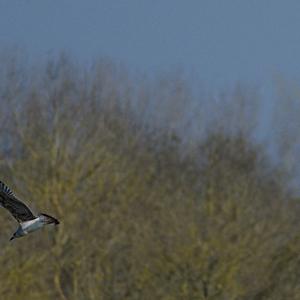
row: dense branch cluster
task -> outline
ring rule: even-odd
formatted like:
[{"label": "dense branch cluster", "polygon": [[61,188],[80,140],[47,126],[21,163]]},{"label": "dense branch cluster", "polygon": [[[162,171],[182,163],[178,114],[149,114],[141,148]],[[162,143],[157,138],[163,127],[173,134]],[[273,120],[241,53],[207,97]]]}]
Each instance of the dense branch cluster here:
[{"label": "dense branch cluster", "polygon": [[[159,299],[264,300],[299,299],[300,270],[299,206],[296,197],[287,190],[287,175],[268,160],[264,147],[256,145],[251,134],[255,124],[254,110],[245,107],[249,97],[257,97],[239,87],[235,93],[223,99],[227,105],[218,116],[206,118],[200,109],[193,116],[193,124],[189,124],[193,114],[184,111],[193,97],[180,76],[160,79],[159,83],[141,82],[136,83],[111,63],[100,62],[88,70],[70,63],[64,56],[40,69],[19,70],[19,65],[12,60],[1,72],[1,111],[0,160],[1,179],[7,183],[18,196],[37,210],[41,208],[57,216],[62,221],[59,228],[31,235],[10,244],[8,239],[16,224],[5,210],[1,210],[0,299],[37,299],[53,299],[72,300]],[[208,112],[213,107],[203,105]],[[187,123],[191,134],[187,134]]]}]

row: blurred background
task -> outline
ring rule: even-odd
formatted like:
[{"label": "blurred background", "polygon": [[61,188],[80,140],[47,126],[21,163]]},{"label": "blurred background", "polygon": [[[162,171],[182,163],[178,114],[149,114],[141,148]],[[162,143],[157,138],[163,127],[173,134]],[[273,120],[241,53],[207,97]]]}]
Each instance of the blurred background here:
[{"label": "blurred background", "polygon": [[58,228],[50,228],[13,242],[8,239],[18,225],[5,209],[0,210],[1,233],[0,238],[0,299],[44,299],[79,300],[156,299],[265,300],[300,299],[299,166],[300,134],[300,70],[298,66],[300,49],[300,1],[192,1],[140,1],[59,0],[0,1],[0,179],[37,212],[41,210],[57,217],[62,222]]}]

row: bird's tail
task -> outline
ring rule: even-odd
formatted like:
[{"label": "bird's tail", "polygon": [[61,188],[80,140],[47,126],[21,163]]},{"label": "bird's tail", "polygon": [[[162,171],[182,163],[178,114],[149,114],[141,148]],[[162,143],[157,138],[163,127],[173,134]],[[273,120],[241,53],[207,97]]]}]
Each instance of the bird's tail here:
[{"label": "bird's tail", "polygon": [[55,218],[49,215],[43,213],[42,212],[39,216],[42,221],[46,224],[53,224],[58,225],[60,222]]}]

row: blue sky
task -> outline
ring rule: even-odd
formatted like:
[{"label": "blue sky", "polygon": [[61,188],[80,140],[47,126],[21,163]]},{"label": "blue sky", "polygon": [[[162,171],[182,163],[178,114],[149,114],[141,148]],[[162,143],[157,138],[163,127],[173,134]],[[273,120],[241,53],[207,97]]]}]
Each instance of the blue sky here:
[{"label": "blue sky", "polygon": [[77,59],[84,62],[102,56],[108,56],[134,69],[148,72],[171,69],[179,66],[190,72],[196,73],[200,78],[213,84],[230,83],[239,80],[260,83],[271,79],[274,74],[281,73],[285,76],[296,79],[300,78],[299,58],[300,54],[300,1],[296,0],[250,0],[239,0],[129,0],[0,0],[0,48],[8,48],[16,46],[25,49],[29,57],[36,59],[44,58],[64,50],[70,53]]}]

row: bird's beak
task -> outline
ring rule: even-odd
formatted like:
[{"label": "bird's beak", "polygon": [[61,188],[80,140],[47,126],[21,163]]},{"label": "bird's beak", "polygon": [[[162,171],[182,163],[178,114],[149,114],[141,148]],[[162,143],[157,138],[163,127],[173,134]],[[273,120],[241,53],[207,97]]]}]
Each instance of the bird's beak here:
[{"label": "bird's beak", "polygon": [[10,238],[10,242],[11,241],[16,238],[13,236]]}]

